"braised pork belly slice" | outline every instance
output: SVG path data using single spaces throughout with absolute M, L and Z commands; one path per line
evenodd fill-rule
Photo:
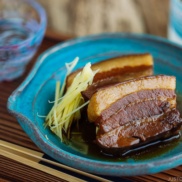
M 95 93 L 100 89 L 104 87 L 111 86 L 118 83 L 128 80 L 141 77 L 148 76 L 152 75 L 153 73 L 153 67 L 139 66 L 141 67 L 134 68 L 136 67 L 131 68 L 126 71 L 124 71 L 124 69 L 117 75 L 112 75 L 106 78 L 101 79 L 94 82 L 93 83 L 93 84 L 88 86 L 86 90 L 82 92 L 82 96 L 83 96 L 85 100 L 89 100 L 92 96 Z
M 179 131 L 180 127 L 182 124 L 182 119 L 180 118 L 180 114 L 176 109 L 172 109 L 172 110 L 160 115 L 147 118 L 139 120 L 134 120 L 122 126 L 117 127 L 117 128 L 112 130 L 112 131 L 99 135 L 97 135 L 96 141 L 98 145 L 102 148 L 108 153 L 113 153 L 115 150 L 120 152 L 123 151 L 143 145 L 149 142 L 155 141 L 162 138 L 166 138 L 171 136 L 175 134 Z
M 180 114 L 176 109 L 176 93 L 175 95 L 176 80 L 174 76 L 159 75 L 155 76 L 149 76 L 135 79 L 116 84 L 99 89 L 91 98 L 87 110 L 89 121 L 94 122 L 98 128 L 96 136 L 96 142 L 106 153 L 113 154 L 118 151 L 121 154 L 126 151 L 146 144 L 152 142 L 176 135 L 179 131 L 182 124 L 182 119 L 180 118 Z
M 153 95 L 152 97 L 157 99 L 158 100 L 166 99 L 170 100 L 172 99 L 171 103 L 171 107 L 176 106 L 176 96 L 175 98 L 174 93 L 176 82 L 176 81 L 175 77 L 171 76 L 161 75 L 159 75 L 155 76 L 151 76 L 143 77 L 127 81 L 110 86 L 108 86 L 98 90 L 91 98 L 89 103 L 88 106 L 87 112 L 89 121 L 92 122 L 96 122 L 101 117 L 108 114 L 102 114 L 105 113 L 109 113 L 108 117 L 109 115 L 110 117 L 110 113 L 115 113 L 118 109 L 118 108 L 122 107 L 120 103 L 118 106 L 112 106 L 113 104 L 117 105 L 118 101 L 125 98 L 126 98 L 127 95 L 135 94 L 130 97 L 130 99 L 126 99 L 126 105 L 134 101 L 134 102 L 143 100 L 148 99 L 150 99 L 151 95 Z M 163 99 L 162 96 L 168 93 L 164 93 L 158 94 L 157 89 L 166 90 L 172 90 L 171 95 L 169 98 L 167 94 Z M 156 93 L 155 91 L 150 93 L 150 97 L 147 97 L 147 94 L 149 94 L 148 90 L 152 90 L 156 90 Z M 142 90 L 144 94 L 145 92 L 144 90 L 147 90 L 146 92 L 147 93 L 142 95 Z M 112 111 L 113 107 L 115 109 Z
M 129 94 L 113 103 L 109 108 L 105 109 L 97 119 L 95 122 L 99 127 L 99 131 L 100 133 L 104 133 L 109 131 L 115 128 L 123 125 L 130 121 L 137 120 L 150 117 L 153 116 L 159 115 L 171 109 L 176 107 L 176 95 L 174 91 L 175 90 L 167 89 L 152 89 L 150 90 L 143 90 L 136 93 Z
M 95 83 L 101 80 L 103 80 L 105 84 L 110 84 L 130 79 L 136 77 L 150 75 L 152 75 L 153 71 L 153 59 L 151 55 L 147 53 L 143 54 L 140 54 L 126 55 L 109 59 L 96 63 L 91 65 L 92 70 L 94 71 L 98 70 L 98 71 L 94 78 L 93 82 Z M 78 70 L 70 74 L 67 78 L 66 83 L 66 87 L 70 86 L 74 78 L 81 70 L 82 69 L 78 69 Z M 97 84 L 97 87 L 101 84 L 99 83 Z M 107 81 L 108 78 L 112 78 L 108 80 Z

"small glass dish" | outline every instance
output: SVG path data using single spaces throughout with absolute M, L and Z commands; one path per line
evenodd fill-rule
M 43 8 L 36 1 L 32 0 L 0 0 L 0 82 L 5 80 L 9 81 L 14 79 L 20 76 L 24 73 L 26 66 L 36 52 L 43 38 L 46 28 L 47 21 L 46 18 L 46 14 Z

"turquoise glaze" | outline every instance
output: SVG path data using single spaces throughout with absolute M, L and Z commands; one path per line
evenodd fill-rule
M 26 133 L 39 148 L 47 154 L 60 162 L 87 172 L 106 175 L 119 176 L 129 176 L 155 173 L 175 167 L 182 164 L 182 141 L 173 149 L 157 157 L 137 162 L 131 159 L 125 162 L 114 162 L 104 161 L 87 155 L 75 150 L 64 144 L 48 129 L 43 127 L 44 119 L 37 116 L 37 113 L 41 115 L 46 115 L 51 107 L 47 100 L 53 100 L 54 96 L 55 80 L 59 80 L 63 81 L 65 74 L 65 62 L 70 62 L 77 56 L 81 57 L 79 63 L 75 69 L 83 66 L 89 61 L 93 63 L 119 55 L 123 55 L 137 53 L 150 53 L 153 55 L 155 63 L 154 70 L 155 74 L 164 74 L 177 76 L 177 93 L 182 96 L 182 48 L 164 39 L 146 35 L 134 35 L 117 33 L 115 34 L 105 34 L 89 36 L 68 41 L 58 45 L 48 50 L 39 57 L 34 67 L 27 78 L 25 80 L 13 93 L 8 100 L 8 110 L 15 116 Z M 182 110 L 182 105 L 180 105 L 180 110 Z

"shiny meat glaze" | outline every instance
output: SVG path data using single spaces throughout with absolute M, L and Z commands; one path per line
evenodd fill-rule
M 180 113 L 175 109 L 174 109 L 170 111 L 157 117 L 152 117 L 144 119 L 143 120 L 130 122 L 113 130 L 102 135 L 97 135 L 97 144 L 103 148 L 107 148 L 111 149 L 114 148 L 118 148 L 122 150 L 126 148 L 132 147 L 136 147 L 138 145 L 142 145 L 140 144 L 145 143 L 148 141 L 152 141 L 158 139 L 156 136 L 164 137 L 165 134 L 166 136 L 166 132 L 172 131 L 172 130 L 176 132 L 176 129 L 180 129 L 179 128 L 182 124 L 182 120 L 180 117 Z

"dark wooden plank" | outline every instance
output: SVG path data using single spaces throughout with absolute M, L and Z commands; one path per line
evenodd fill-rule
M 135 182 L 135 179 L 137 179 L 141 181 L 148 182 L 156 182 L 154 181 L 162 182 L 167 181 L 161 178 L 162 177 L 157 177 L 154 175 L 146 175 L 142 176 L 137 176 L 132 178 Z
M 165 181 L 168 181 L 171 176 L 172 175 L 170 175 L 166 173 L 166 174 L 162 172 L 160 173 L 155 174 L 153 175 L 149 175 L 151 176 Z
M 169 170 L 162 173 L 169 175 L 167 176 L 171 175 L 169 176 L 181 177 L 182 175 L 182 171 L 176 170 L 177 169 L 173 169 Z
M 15 118 L 14 118 L 8 114 L 7 113 L 3 113 L 1 116 L 0 121 L 1 119 L 4 126 L 19 130 L 22 130 L 20 124 L 19 126 L 15 120 Z
M 182 171 L 182 165 L 181 165 L 176 168 L 176 169 Z
M 66 182 L 66 180 L 64 179 L 61 180 L 61 179 L 48 174 L 30 167 L 14 161 L 5 157 L 2 157 L 1 155 L 0 159 L 1 167 L 0 174 L 1 178 L 3 178 L 6 180 L 19 182 L 17 181 L 24 181 L 29 182 L 38 181 L 55 182 Z M 9 175 L 10 174 L 12 175 Z
M 18 137 L 23 138 L 27 137 L 27 135 L 23 132 L 21 131 L 23 130 L 18 130 L 13 128 L 1 125 L 1 127 L 2 133 L 6 133 L 8 135 L 9 134 L 14 135 L 18 135 Z
M 10 180 L 4 179 L 3 180 L 0 176 L 0 182 L 12 182 Z
M 134 177 L 128 177 L 127 179 L 131 180 L 135 182 L 156 182 L 152 179 L 149 179 L 145 177 L 141 176 L 138 176 Z
M 38 151 L 40 151 L 40 149 L 27 137 L 29 136 L 24 136 L 22 137 L 17 135 L 19 134 L 13 134 L 9 132 L 9 133 L 2 131 L 1 133 L 1 137 L 0 137 L 1 139 L 6 141 L 9 142 L 25 147 Z
M 71 38 L 75 38 L 73 36 L 64 34 L 62 33 L 60 33 L 56 31 L 49 28 L 48 28 L 45 35 L 47 35 L 45 36 L 51 40 L 51 41 L 54 40 L 60 40 L 61 41 L 66 40 Z

